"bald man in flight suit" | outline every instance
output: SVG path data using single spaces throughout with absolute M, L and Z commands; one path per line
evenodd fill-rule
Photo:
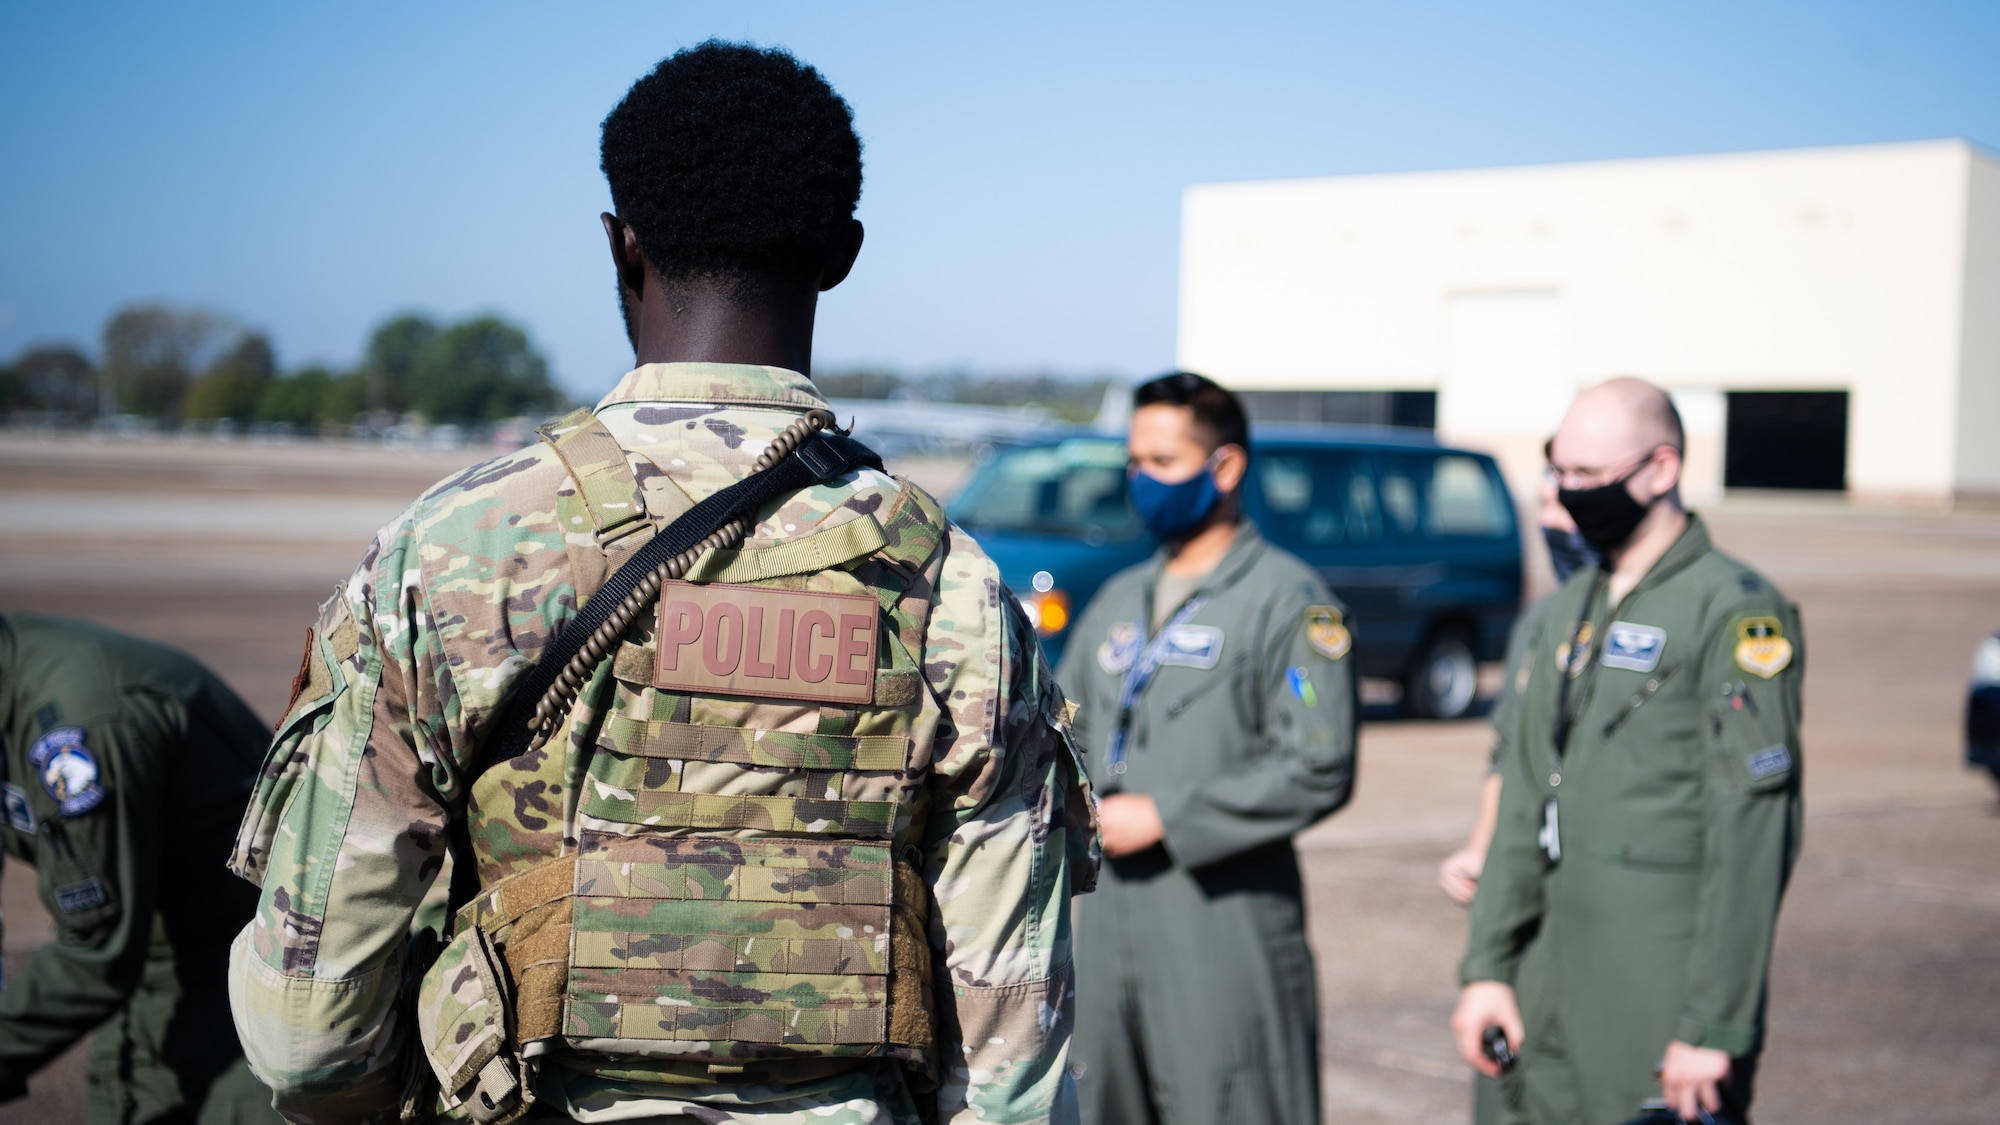
M 1483 1074 L 1499 1075 L 1480 1045 L 1486 1028 L 1500 1027 L 1521 1061 L 1503 1085 L 1504 1120 L 1542 1125 L 1617 1125 L 1658 1097 L 1686 1120 L 1705 1110 L 1743 1119 L 1763 1039 L 1768 964 L 1778 908 L 1799 848 L 1802 818 L 1799 729 L 1804 651 L 1797 610 L 1766 578 L 1711 546 L 1706 526 L 1679 501 L 1684 431 L 1667 395 L 1640 380 L 1618 379 L 1581 393 L 1566 415 L 1550 452 L 1560 500 L 1605 563 L 1578 571 L 1551 599 L 1532 638 L 1520 704 L 1504 732 L 1502 809 L 1474 902 L 1453 1030 L 1462 1056 Z M 1538 982 L 1518 1007 L 1513 983 L 1523 974 Z

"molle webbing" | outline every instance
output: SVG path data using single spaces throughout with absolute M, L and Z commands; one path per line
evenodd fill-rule
M 915 1050 L 928 1049 L 931 1039 L 930 957 L 925 935 L 926 888 L 914 867 L 892 861 L 887 843 L 678 837 L 602 838 L 579 856 L 555 858 L 495 886 L 459 911 L 458 927 L 480 926 L 500 943 L 514 998 L 517 1043 L 549 1038 L 716 1042 L 861 1048 L 886 1043 Z
M 850 736 L 761 731 L 675 722 L 645 722 L 616 715 L 606 725 L 613 742 L 624 754 L 655 758 L 811 770 L 859 770 L 892 771 L 906 768 L 911 740 L 898 736 Z

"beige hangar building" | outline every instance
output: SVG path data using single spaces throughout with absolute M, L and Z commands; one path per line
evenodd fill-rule
M 1692 502 L 1713 501 L 1725 487 L 1843 490 L 1859 498 L 1936 505 L 2000 496 L 2000 160 L 1964 141 L 1946 141 L 1512 168 L 1198 185 L 1184 195 L 1177 351 L 1179 363 L 1245 393 L 1255 419 L 1432 425 L 1444 439 L 1497 453 L 1521 499 L 1532 494 L 1543 442 L 1576 389 L 1614 375 L 1637 374 L 1672 390 L 1689 432 L 1687 491 Z

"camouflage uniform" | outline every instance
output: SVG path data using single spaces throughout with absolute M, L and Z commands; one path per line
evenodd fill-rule
M 413 1035 L 397 1002 L 411 917 L 443 865 L 447 827 L 463 816 L 471 823 L 485 888 L 558 851 L 567 787 L 586 813 L 627 795 L 589 775 L 587 788 L 548 764 L 557 744 L 495 766 L 469 787 L 465 771 L 488 740 L 509 688 L 621 556 L 614 529 L 591 528 L 579 505 L 577 477 L 546 444 L 495 458 L 438 485 L 380 533 L 352 578 L 323 609 L 303 684 L 268 760 L 232 863 L 264 887 L 258 913 L 232 951 L 232 1000 L 251 1061 L 289 1117 L 320 1122 L 388 1116 L 395 1108 Z M 1087 790 L 1066 733 L 1065 706 L 1028 626 L 989 560 L 962 531 L 944 527 L 921 590 L 928 625 L 915 640 L 913 765 L 928 759 L 928 817 L 916 857 L 927 896 L 942 1070 L 935 1120 L 1034 1121 L 1074 1117 L 1066 1064 L 1072 1007 L 1069 894 L 1095 880 L 1095 829 Z M 821 399 L 804 376 L 774 368 L 664 363 L 634 370 L 591 412 L 627 459 L 649 521 L 663 523 L 747 473 L 763 447 Z M 915 1097 L 898 1068 L 874 1062 L 752 1067 L 739 1076 L 694 1077 L 635 1060 L 569 1050 L 540 1071 L 538 1112 L 588 1119 L 859 1122 L 916 1119 Z M 807 535 L 889 522 L 905 485 L 866 469 L 766 508 L 738 557 L 771 559 Z M 698 723 L 812 733 L 814 709 L 700 695 L 678 705 Z M 685 804 L 704 808 L 705 792 L 754 806 L 753 769 L 677 766 Z M 571 751 L 627 717 L 608 714 L 614 661 L 606 660 L 573 711 Z M 617 1010 L 610 1005 L 570 1005 L 567 1041 L 576 1044 L 579 1025 Z
M 0 1098 L 21 1096 L 28 1077 L 90 1032 L 85 1118 L 94 1125 L 172 1121 L 208 1123 L 274 1121 L 269 1094 L 249 1072 L 224 1009 L 226 953 L 231 936 L 251 916 L 255 895 L 221 866 L 269 730 L 217 677 L 184 654 L 89 624 L 27 614 L 0 615 L 0 780 L 4 780 L 6 854 L 34 865 L 41 898 L 55 921 L 56 937 L 8 973 L 0 999 Z

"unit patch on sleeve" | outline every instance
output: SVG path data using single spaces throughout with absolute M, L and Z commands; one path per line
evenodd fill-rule
M 1663 652 L 1666 638 L 1664 630 L 1651 626 L 1615 620 L 1608 628 L 1600 662 L 1604 667 L 1630 670 L 1640 672 L 1651 672 L 1657 666 Z
M 101 883 L 94 877 L 82 882 L 56 887 L 54 893 L 58 908 L 64 913 L 74 913 L 104 905 L 107 899 Z
M 0 798 L 4 798 L 5 813 L 7 822 L 15 830 L 31 834 L 37 830 L 37 822 L 25 791 L 10 783 L 0 785 Z
M 66 818 L 80 815 L 97 807 L 107 794 L 100 783 L 100 767 L 86 743 L 84 730 L 76 727 L 59 727 L 45 733 L 31 748 L 28 757 L 30 765 L 39 776 L 46 791 L 58 804 L 59 815 Z
M 1224 640 L 1224 630 L 1213 626 L 1182 624 L 1167 628 L 1160 647 L 1159 662 L 1163 665 L 1176 665 L 1206 670 L 1214 668 L 1220 659 Z
M 1776 744 L 1756 752 L 1747 758 L 1747 768 L 1752 781 L 1761 780 L 1790 769 L 1792 765 L 1792 759 L 1786 746 L 1782 744 Z
M 1307 670 L 1302 666 L 1293 666 L 1287 670 L 1288 685 L 1292 694 L 1309 708 L 1316 707 L 1317 695 Z
M 1308 606 L 1305 612 L 1305 635 L 1310 646 L 1329 659 L 1339 660 L 1349 652 L 1352 646 L 1352 634 L 1345 625 L 1342 612 L 1336 607 L 1324 605 Z
M 1739 642 L 1735 650 L 1735 657 L 1741 669 L 1768 680 L 1789 666 L 1793 658 L 1794 650 L 1791 642 L 1783 637 L 1781 623 L 1776 617 L 1758 616 L 1744 619 L 1738 624 Z
M 1135 624 L 1127 622 L 1119 622 L 1111 625 L 1104 640 L 1097 649 L 1096 659 L 1101 669 L 1107 673 L 1115 675 L 1123 673 L 1130 668 L 1141 646 L 1142 639 Z

